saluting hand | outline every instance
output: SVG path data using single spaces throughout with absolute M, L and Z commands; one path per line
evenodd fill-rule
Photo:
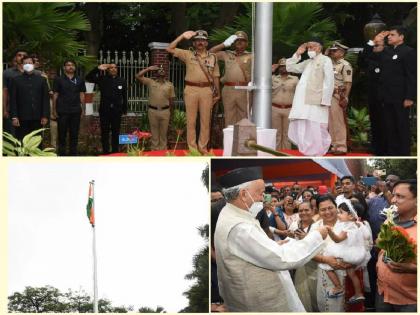
M 301 55 L 306 51 L 307 47 L 307 43 L 304 43 L 300 45 L 297 50 L 296 53 L 299 57 Z
M 384 38 L 389 35 L 390 32 L 388 31 L 383 31 L 379 33 L 374 37 L 374 39 L 373 40 L 376 45 L 383 45 L 384 41 Z
M 273 64 L 272 67 L 272 73 L 276 71 L 279 66 L 279 64 Z
M 156 71 L 159 70 L 159 67 L 155 65 L 151 66 L 147 68 L 152 71 Z
M 102 64 L 98 66 L 98 69 L 104 71 L 108 69 L 109 65 L 110 64 Z
M 229 47 L 234 43 L 238 36 L 236 35 L 232 35 L 226 39 L 223 43 L 225 47 Z
M 194 31 L 187 31 L 182 34 L 184 38 L 184 39 L 188 40 L 190 39 L 198 33 Z

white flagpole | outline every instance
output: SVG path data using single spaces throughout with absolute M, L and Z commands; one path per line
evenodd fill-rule
M 93 239 L 93 274 L 94 290 L 93 311 L 94 313 L 98 313 L 98 298 L 97 277 L 97 265 L 96 246 L 96 242 L 95 225 L 92 225 Z M 95 212 L 95 208 L 94 187 L 94 180 L 92 180 L 92 188 L 93 208 Z

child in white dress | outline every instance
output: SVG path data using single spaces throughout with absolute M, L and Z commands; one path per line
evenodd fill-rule
M 361 264 L 366 258 L 366 253 L 363 235 L 361 230 L 356 222 L 358 217 L 350 201 L 346 200 L 338 206 L 338 216 L 339 222 L 332 228 L 327 226 L 329 235 L 333 242 L 329 242 L 324 251 L 323 255 L 327 256 L 331 256 L 342 259 L 345 262 L 357 266 Z M 320 264 L 319 267 L 324 270 L 325 270 L 334 287 L 328 293 L 328 297 L 335 298 L 344 295 L 344 287 L 334 270 L 327 264 Z M 346 272 L 353 284 L 356 293 L 349 299 L 348 303 L 352 304 L 361 302 L 365 299 L 362 291 L 360 282 L 355 272 L 355 268 L 347 268 Z

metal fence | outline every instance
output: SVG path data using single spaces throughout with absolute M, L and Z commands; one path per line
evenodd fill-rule
M 127 87 L 128 111 L 135 113 L 147 112 L 148 93 L 148 89 L 136 80 L 135 75 L 140 71 L 148 67 L 150 64 L 149 52 L 144 52 L 146 53 L 129 51 L 128 53 L 124 51 L 120 52 L 116 51 L 113 53 L 109 50 L 105 52 L 101 50 L 99 53 L 98 64 L 109 63 L 114 63 L 118 66 L 120 76 L 126 79 Z M 176 95 L 175 104 L 176 108 L 180 108 L 184 106 L 183 97 L 185 70 L 185 65 L 176 58 L 170 57 L 168 77 L 170 81 L 174 84 Z M 149 77 L 151 73 L 148 73 L 144 76 Z M 98 100 L 96 98 L 95 106 L 96 108 Z
M 127 87 L 128 112 L 135 113 L 142 113 L 147 111 L 148 97 L 148 89 L 136 80 L 135 75 L 140 71 L 150 66 L 150 61 L 149 52 L 141 53 L 143 52 L 124 51 L 120 52 L 116 51 L 112 52 L 108 50 L 106 51 L 100 50 L 97 62 L 98 65 L 106 63 L 114 63 L 117 65 L 120 76 L 126 79 Z M 183 96 L 185 69 L 185 65 L 177 59 L 173 57 L 170 57 L 169 66 L 169 80 L 174 84 L 176 96 L 175 103 L 175 108 L 184 108 Z M 86 73 L 85 69 L 81 68 L 77 68 L 77 73 L 79 76 L 84 77 Z M 97 111 L 99 104 L 99 98 L 95 96 L 94 111 Z M 8 69 L 8 64 L 3 64 L 3 69 Z M 56 72 L 62 75 L 62 67 Z M 149 77 L 151 73 L 148 73 L 144 76 Z

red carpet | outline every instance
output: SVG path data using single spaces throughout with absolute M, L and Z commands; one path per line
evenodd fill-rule
M 345 157 L 349 157 L 350 156 L 354 157 L 363 156 L 363 157 L 368 156 L 372 156 L 372 154 L 364 152 L 350 152 L 344 155 L 340 155 L 326 154 L 325 156 Z M 281 152 L 295 156 L 305 156 L 297 150 L 282 150 Z
M 172 154 L 173 150 L 162 150 L 160 151 L 148 151 L 144 152 L 143 156 L 155 157 L 160 156 L 173 156 Z M 338 156 L 330 154 L 324 155 L 326 156 L 345 157 L 353 156 L 354 157 L 361 157 L 372 156 L 371 154 L 365 153 L 359 153 L 354 152 L 350 153 L 345 154 L 347 155 L 342 155 Z M 305 156 L 302 154 L 297 150 L 284 150 L 280 152 L 282 152 L 293 156 Z M 221 149 L 215 149 L 210 151 L 211 156 L 222 156 L 223 154 L 223 150 Z M 177 150 L 174 152 L 174 156 L 188 156 L 188 151 L 186 150 Z M 114 153 L 106 156 L 127 156 L 127 154 L 125 153 Z M 169 153 L 171 155 L 168 155 L 168 151 Z
M 158 151 L 145 151 L 142 156 L 150 157 L 167 156 L 188 156 L 188 151 L 186 150 L 175 150 L 175 152 L 172 151 L 174 150 L 162 150 Z M 223 150 L 219 149 L 214 149 L 216 150 L 211 150 L 210 153 L 213 156 L 222 156 L 223 154 Z M 112 153 L 114 154 L 105 155 L 108 156 L 127 156 L 127 153 Z M 170 155 L 167 154 L 169 153 Z

